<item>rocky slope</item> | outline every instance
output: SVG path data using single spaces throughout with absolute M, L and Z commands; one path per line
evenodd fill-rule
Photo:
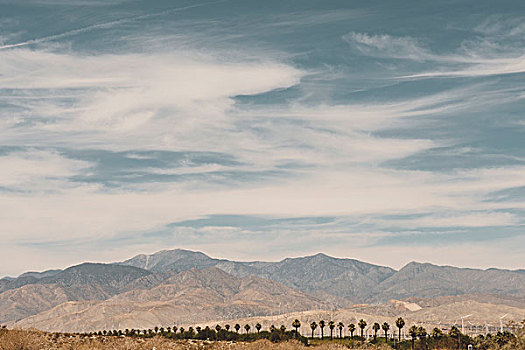
M 410 297 L 427 297 L 431 298 L 439 296 L 469 294 L 496 294 L 520 297 L 525 297 L 525 275 L 519 270 L 514 271 L 497 269 L 484 270 L 431 265 L 413 262 L 408 264 L 398 271 L 385 267 L 362 262 L 357 260 L 335 258 L 322 254 L 297 258 L 288 258 L 278 262 L 238 262 L 211 258 L 202 253 L 179 250 L 163 251 L 150 255 L 140 255 L 119 264 L 148 268 L 152 271 L 171 271 L 175 265 L 174 271 L 180 271 L 189 266 L 198 268 L 202 267 L 215 266 L 236 276 L 246 276 L 251 275 L 273 280 L 302 291 L 329 299 L 340 306 L 347 306 L 354 303 L 375 302 L 385 302 L 391 299 L 402 299 Z
M 151 324 L 168 321 L 176 316 L 186 320 L 201 320 L 263 315 L 312 309 L 348 308 L 354 304 L 373 303 L 377 313 L 396 314 L 404 302 L 391 305 L 387 303 L 390 299 L 401 300 L 409 298 L 428 304 L 427 298 L 438 300 L 465 295 L 479 295 L 474 301 L 484 303 L 487 297 L 479 294 L 498 296 L 500 304 L 521 309 L 525 298 L 525 275 L 521 271 L 468 269 L 411 262 L 399 271 L 350 259 L 340 259 L 321 254 L 298 258 L 290 258 L 277 262 L 239 262 L 212 258 L 202 253 L 183 250 L 171 250 L 149 255 L 140 255 L 120 263 L 108 264 L 87 263 L 60 270 L 27 273 L 15 278 L 0 279 L 0 323 L 10 322 L 25 326 L 48 323 L 50 327 L 66 327 L 60 329 L 72 329 L 91 324 L 91 327 L 139 324 Z M 435 301 L 425 308 L 441 306 Z M 390 305 L 386 309 L 379 304 Z
M 387 279 L 378 284 L 377 291 L 372 297 L 371 301 L 383 301 L 390 298 L 401 299 L 415 296 L 429 298 L 450 295 L 475 294 L 484 294 L 509 295 L 519 297 L 525 297 L 525 275 L 513 271 L 494 269 L 483 270 L 460 268 L 448 266 L 440 266 L 411 262 Z
M 319 295 L 327 294 L 345 299 L 334 299 L 347 305 L 365 301 L 374 287 L 379 283 L 394 274 L 395 270 L 390 268 L 366 263 L 357 260 L 334 258 L 321 253 L 313 256 L 297 258 L 288 258 L 278 262 L 238 262 L 211 258 L 202 253 L 182 250 L 173 250 L 169 251 L 163 251 L 150 255 L 140 255 L 118 264 L 143 268 L 147 268 L 152 271 L 180 271 L 190 268 L 200 268 L 215 266 L 238 277 L 242 277 L 251 275 L 273 280 L 308 293 Z
M 185 271 L 174 275 L 152 288 L 139 288 L 119 294 L 103 301 L 66 302 L 41 313 L 13 323 L 14 327 L 34 327 L 45 330 L 76 331 L 91 331 L 103 329 L 149 328 L 199 322 L 224 318 L 230 319 L 260 315 L 271 315 L 283 312 L 307 310 L 312 306 L 322 305 L 322 301 L 304 293 L 294 290 L 279 283 L 251 276 L 239 278 L 213 267 L 206 269 Z

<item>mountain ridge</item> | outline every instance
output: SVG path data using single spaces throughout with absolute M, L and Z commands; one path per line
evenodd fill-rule
M 247 262 L 213 258 L 201 252 L 178 249 L 161 251 L 150 255 L 140 254 L 124 261 L 109 264 L 95 263 L 84 263 L 60 270 L 24 273 L 17 278 L 0 280 L 0 323 L 11 322 L 23 324 L 44 317 L 65 317 L 68 312 L 79 312 L 85 304 L 97 318 L 96 308 L 104 306 L 109 310 L 108 317 L 117 317 L 122 322 L 124 316 L 116 316 L 123 310 L 137 312 L 141 310 L 151 316 L 166 319 L 169 310 L 189 314 L 192 306 L 201 305 L 195 314 L 206 318 L 229 317 L 224 311 L 230 309 L 238 317 L 246 317 L 248 313 L 271 314 L 285 309 L 272 304 L 262 304 L 256 296 L 279 300 L 291 312 L 300 310 L 317 309 L 347 308 L 357 304 L 368 304 L 379 305 L 390 300 L 406 300 L 412 298 L 432 298 L 482 294 L 515 298 L 518 306 L 525 297 L 525 274 L 518 270 L 460 268 L 452 266 L 441 266 L 428 263 L 410 262 L 399 270 L 355 260 L 332 257 L 322 253 L 302 257 L 286 258 L 276 262 L 252 261 Z M 197 290 L 202 291 L 202 296 L 218 303 L 214 309 L 199 300 Z M 259 286 L 255 289 L 245 288 L 245 295 L 240 292 L 239 282 Z M 295 295 L 296 304 L 287 304 L 285 295 Z M 226 298 L 234 290 L 238 291 L 240 300 Z M 147 307 L 160 308 L 159 314 L 151 313 Z M 133 308 L 125 307 L 126 303 L 134 303 Z M 81 327 L 83 320 L 73 327 Z M 177 309 L 182 305 L 187 305 L 182 309 Z M 136 319 L 143 317 L 137 314 Z
M 153 288 L 135 289 L 121 293 L 105 300 L 66 301 L 37 314 L 12 322 L 13 327 L 35 327 L 45 330 L 78 331 L 92 331 L 101 329 L 154 327 L 159 324 L 169 325 L 174 321 L 174 314 L 178 323 L 196 322 L 221 318 L 239 318 L 260 315 L 272 315 L 281 311 L 297 311 L 310 309 L 307 305 L 320 305 L 322 301 L 273 281 L 264 280 L 254 276 L 238 278 L 215 267 L 204 269 L 192 269 L 174 274 Z

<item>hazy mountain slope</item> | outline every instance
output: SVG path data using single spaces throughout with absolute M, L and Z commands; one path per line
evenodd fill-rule
M 87 284 L 68 287 L 61 286 L 57 284 L 31 284 L 14 289 L 8 290 L 0 294 L 0 322 L 19 320 L 44 311 L 68 301 L 101 300 L 107 299 L 111 296 L 99 284 Z
M 277 262 L 239 262 L 211 258 L 202 253 L 182 250 L 172 250 L 149 255 L 139 255 L 120 264 L 98 264 L 86 263 L 57 272 L 24 274 L 17 278 L 0 280 L 0 323 L 19 319 L 48 310 L 58 317 L 73 317 L 62 313 L 73 305 L 56 308 L 66 302 L 77 301 L 106 300 L 108 302 L 91 304 L 85 314 L 97 318 L 109 316 L 114 322 L 123 322 L 128 319 L 124 314 L 129 311 L 133 315 L 132 319 L 147 323 L 147 319 L 167 321 L 167 317 L 175 312 L 182 317 L 198 318 L 243 317 L 249 314 L 264 314 L 332 306 L 345 307 L 358 303 L 383 303 L 391 299 L 426 298 L 471 294 L 494 294 L 515 300 L 504 304 L 510 307 L 521 307 L 520 298 L 525 298 L 525 273 L 496 269 L 480 270 L 416 263 L 409 263 L 399 271 L 350 259 L 333 258 L 323 254 L 298 258 L 290 258 Z M 400 311 L 390 306 L 381 312 L 394 313 Z M 74 324 L 64 320 L 55 324 Z M 195 268 L 208 272 L 200 274 L 196 272 Z M 486 297 L 480 297 L 479 302 L 487 302 Z M 137 314 L 138 310 L 145 312 L 144 316 Z M 281 295 L 294 296 L 289 300 Z M 105 309 L 95 310 L 98 306 Z
M 63 271 L 64 270 L 56 269 L 54 270 L 49 270 L 41 272 L 37 272 L 33 271 L 23 273 L 22 275 L 18 276 L 18 278 L 26 277 L 30 276 L 39 279 L 53 276 Z
M 140 255 L 124 262 L 123 264 L 140 267 L 147 267 L 153 271 L 183 271 L 194 267 L 198 268 L 215 266 L 238 277 L 255 276 L 276 281 L 308 293 L 319 296 L 340 306 L 356 303 L 371 302 L 384 302 L 390 299 L 401 299 L 411 297 L 430 297 L 466 294 L 496 294 L 518 296 L 525 295 L 525 275 L 519 271 L 492 269 L 484 270 L 466 269 L 428 264 L 409 263 L 399 271 L 386 267 L 365 263 L 357 260 L 335 258 L 322 254 L 297 258 L 288 258 L 278 262 L 239 262 L 212 258 L 202 253 L 177 249 L 169 251 L 163 251 L 150 255 Z
M 299 258 L 289 258 L 277 263 L 267 266 L 260 270 L 262 276 L 266 277 L 310 293 L 318 292 L 322 292 L 344 297 L 354 302 L 364 301 L 372 289 L 379 283 L 395 273 L 393 269 L 370 264 L 351 259 L 341 259 L 330 257 L 324 254 L 317 254 L 317 255 Z
M 435 320 L 435 322 L 444 321 L 450 324 L 460 321 L 460 317 L 467 315 L 473 315 L 468 318 L 469 322 L 482 325 L 488 322 L 494 325 L 498 325 L 499 317 L 507 314 L 506 320 L 513 320 L 517 321 L 525 319 L 525 309 L 506 305 L 502 305 L 495 303 L 486 303 L 473 300 L 462 300 L 422 309 L 412 313 L 406 313 L 412 317 L 422 320 Z
M 413 262 L 408 264 L 399 271 L 379 284 L 370 299 L 378 301 L 392 299 L 402 299 L 415 296 L 429 298 L 447 295 L 474 294 L 494 294 L 509 295 L 521 297 L 525 297 L 525 275 L 511 271 L 494 269 L 485 270 L 469 269 L 446 266 L 438 266 L 426 263 L 424 264 Z
M 105 301 L 99 302 L 64 303 L 37 315 L 30 317 L 13 324 L 20 327 L 34 327 L 47 330 L 78 331 L 123 328 L 150 328 L 161 325 L 165 326 L 225 318 L 234 318 L 276 314 L 280 311 L 306 310 L 321 303 L 318 299 L 275 282 L 253 277 L 238 278 L 216 268 L 185 271 L 170 278 L 161 284 L 151 289 L 137 289 L 117 295 Z
M 0 285 L 0 292 L 18 288 L 26 285 L 37 284 L 55 284 L 66 287 L 90 285 L 99 285 L 107 294 L 112 295 L 120 291 L 120 289 L 136 279 L 152 274 L 152 272 L 142 269 L 130 266 L 124 266 L 111 264 L 91 263 L 77 265 L 55 273 L 41 273 L 46 276 L 33 277 L 35 273 L 24 274 L 15 279 L 6 281 Z
M 42 285 L 35 284 L 28 285 L 15 289 L 8 290 L 0 294 L 0 322 L 3 322 L 22 319 L 31 315 L 36 314 L 49 309 L 55 306 L 68 301 L 69 299 L 63 289 L 55 285 Z
M 443 296 L 431 299 L 425 298 L 417 298 L 415 297 L 406 299 L 406 301 L 417 303 L 419 305 L 424 308 L 435 307 L 445 304 L 447 304 L 472 300 L 482 303 L 500 305 L 505 305 L 525 310 L 525 297 L 517 297 L 505 296 L 490 294 L 463 294 L 465 295 L 447 296 Z
M 149 255 L 141 254 L 123 262 L 117 263 L 120 265 L 133 266 L 139 268 L 157 272 L 176 271 L 178 272 L 188 270 L 194 268 L 202 268 L 214 266 L 220 261 L 217 259 L 213 259 L 203 253 L 190 251 L 186 250 L 176 249 L 174 250 L 165 250 Z
M 0 322 L 18 320 L 41 312 L 68 301 L 104 300 L 120 292 L 134 280 L 151 275 L 149 271 L 129 266 L 124 266 L 104 264 L 95 264 L 87 263 L 71 267 L 63 271 L 48 274 L 39 278 L 26 274 L 5 284 L 4 290 L 0 292 Z
M 393 269 L 366 263 L 351 259 L 342 259 L 330 257 L 324 254 L 319 254 L 312 256 L 296 258 L 288 258 L 278 262 L 238 262 L 211 258 L 202 253 L 182 250 L 163 251 L 150 255 L 140 255 L 118 264 L 147 268 L 153 271 L 182 271 L 192 268 L 199 268 L 215 266 L 238 277 L 255 276 L 276 281 L 291 287 L 310 293 L 321 294 L 325 293 L 339 297 L 343 297 L 347 300 L 346 304 L 365 301 L 371 288 L 395 273 Z
M 4 279 L 2 284 L 1 282 L 0 285 L 0 292 L 7 291 L 5 290 L 15 289 L 29 284 L 38 283 L 39 279 L 32 276 L 24 276 L 19 278 L 11 279 Z
M 146 276 L 152 273 L 146 270 L 130 266 L 125 266 L 108 264 L 85 263 L 68 268 L 56 275 L 39 279 L 40 283 L 55 283 L 64 286 L 72 286 L 79 285 L 94 284 L 102 286 L 108 293 L 112 294 L 117 293 L 120 289 L 138 278 Z

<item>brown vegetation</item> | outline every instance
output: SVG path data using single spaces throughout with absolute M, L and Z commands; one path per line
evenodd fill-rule
M 5 350 L 69 350 L 73 349 L 77 350 L 95 350 L 99 349 L 124 350 L 198 350 L 202 349 L 211 350 L 285 350 L 306 349 L 306 347 L 300 343 L 291 341 L 280 343 L 273 343 L 267 340 L 262 340 L 250 343 L 216 342 L 189 340 L 173 340 L 162 337 L 157 337 L 145 339 L 141 338 L 117 337 L 93 337 L 52 333 L 48 333 L 37 331 L 13 330 L 0 330 L 0 349 Z M 324 344 L 314 347 L 319 350 L 340 350 L 347 349 L 347 347 L 339 344 Z M 381 350 L 382 348 L 372 347 L 375 349 Z M 362 349 L 372 348 L 364 346 Z M 385 346 L 383 349 L 389 349 Z

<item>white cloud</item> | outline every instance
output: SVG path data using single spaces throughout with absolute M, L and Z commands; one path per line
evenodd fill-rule
M 21 131 L 12 129 L 4 130 L 4 139 L 12 144 L 27 144 L 28 140 L 34 140 L 51 145 L 61 142 L 87 146 L 103 144 L 107 147 L 120 148 L 146 147 L 159 149 L 166 148 L 201 148 L 208 149 L 224 140 L 224 131 L 233 128 L 225 115 L 233 103 L 232 96 L 259 93 L 296 84 L 304 73 L 290 66 L 273 62 L 224 62 L 219 59 L 190 53 L 145 55 L 119 55 L 81 56 L 17 49 L 0 52 L 0 88 L 13 89 L 25 89 L 27 94 L 39 94 L 40 99 L 25 106 L 32 109 L 31 119 L 34 125 Z M 75 104 L 65 104 L 53 97 L 58 89 L 69 93 Z M 42 96 L 42 89 L 50 90 L 51 96 Z M 233 139 L 235 133 L 230 131 Z
M 462 213 L 458 212 L 456 213 L 440 213 L 427 216 L 401 220 L 385 220 L 384 225 L 389 227 L 391 226 L 408 228 L 423 227 L 478 227 L 501 226 L 510 226 L 519 224 L 520 222 L 519 218 L 515 215 L 510 213 L 490 212 L 484 212 Z
M 264 215 L 290 217 L 313 216 L 362 216 L 426 212 L 475 211 L 489 210 L 500 207 L 500 203 L 481 202 L 483 195 L 499 189 L 525 185 L 524 168 L 464 172 L 458 176 L 412 171 L 396 171 L 361 168 L 355 167 L 352 171 L 318 172 L 304 179 L 289 179 L 273 184 L 262 184 L 244 188 L 233 189 L 206 187 L 191 188 L 174 184 L 159 192 L 141 192 L 131 193 L 124 191 L 108 193 L 96 193 L 89 187 L 79 187 L 66 192 L 52 195 L 23 197 L 4 193 L 1 207 L 3 227 L 1 235 L 5 239 L 21 241 L 41 241 L 71 239 L 93 239 L 106 237 L 125 232 L 140 232 L 172 222 L 214 214 L 253 215 Z M 486 219 L 495 224 L 509 223 L 513 220 L 512 216 L 494 214 Z M 470 214 L 465 217 L 460 216 L 454 219 L 458 224 L 468 219 L 471 224 L 476 218 Z M 31 221 L 23 220 L 27 213 L 31 213 Z M 435 219 L 434 225 L 439 225 L 439 219 Z
M 501 24 L 490 23 L 479 27 L 479 31 L 486 35 L 481 38 L 471 39 L 463 41 L 457 52 L 440 54 L 432 52 L 416 39 L 411 37 L 398 37 L 387 35 L 370 35 L 366 33 L 352 32 L 342 37 L 354 48 L 366 55 L 385 58 L 403 59 L 417 61 L 430 61 L 438 65 L 434 70 L 407 75 L 402 78 L 458 77 L 470 77 L 511 74 L 521 73 L 525 72 L 525 47 L 522 41 L 513 40 L 509 43 L 501 39 L 512 37 L 524 30 L 521 25 L 514 25 L 511 31 L 501 32 Z
M 91 164 L 83 161 L 68 159 L 54 152 L 38 150 L 14 152 L 0 157 L 0 186 L 12 190 L 34 192 L 59 191 L 73 184 L 68 184 L 68 177 L 76 175 L 86 171 Z
M 326 105 L 307 107 L 299 104 L 272 109 L 247 110 L 233 105 L 232 95 L 252 94 L 295 85 L 304 73 L 292 67 L 270 61 L 261 63 L 225 62 L 215 58 L 193 57 L 189 54 L 129 55 L 89 57 L 18 49 L 0 53 L 1 87 L 24 89 L 29 96 L 37 89 L 50 89 L 49 100 L 29 105 L 37 122 L 15 129 L 5 127 L 1 132 L 8 143 L 22 145 L 36 141 L 46 146 L 60 144 L 77 148 L 94 146 L 112 149 L 178 149 L 220 151 L 233 155 L 247 163 L 236 170 L 268 170 L 285 161 L 310 163 L 315 169 L 295 170 L 296 177 L 284 178 L 274 183 L 252 183 L 249 187 L 225 188 L 197 182 L 163 185 L 155 191 L 128 192 L 126 188 L 103 193 L 98 186 L 70 184 L 67 178 L 85 170 L 87 164 L 66 159 L 52 153 L 10 156 L 3 161 L 20 172 L 2 174 L 5 184 L 36 191 L 50 181 L 61 181 L 47 187 L 61 188 L 60 194 L 20 196 L 4 192 L 1 203 L 2 239 L 17 243 L 104 239 L 125 232 L 142 232 L 175 221 L 215 214 L 299 216 L 339 215 L 369 216 L 391 213 L 438 212 L 456 210 L 490 210 L 502 204 L 479 202 L 484 194 L 500 189 L 524 185 L 522 168 L 477 170 L 448 174 L 382 169 L 377 167 L 378 162 L 407 156 L 435 146 L 433 141 L 375 137 L 371 132 L 402 123 L 403 119 L 473 108 L 480 101 L 468 99 L 479 91 L 478 87 L 453 90 L 422 98 L 388 102 L 338 106 Z M 461 217 L 428 219 L 420 224 L 435 225 L 468 222 L 472 227 L 478 218 L 474 214 Z M 175 169 L 150 169 L 153 173 L 176 174 L 221 170 L 225 167 L 210 166 Z M 236 121 L 247 121 L 251 126 L 270 130 L 263 134 L 235 128 Z M 512 222 L 513 216 L 494 215 L 479 222 L 497 224 Z M 75 105 L 59 104 L 58 92 L 75 99 Z M 288 119 L 301 123 L 286 123 Z
M 419 43 L 416 39 L 409 37 L 396 37 L 384 34 L 376 35 L 370 35 L 366 33 L 358 33 L 352 32 L 343 36 L 343 39 L 365 55 L 386 57 L 391 58 L 409 59 L 418 61 L 431 60 L 435 60 L 436 57 Z
M 525 54 L 517 57 L 507 57 L 484 59 L 483 62 L 477 63 L 475 59 L 467 69 L 457 69 L 453 70 L 445 69 L 404 76 L 404 78 L 419 78 L 442 77 L 472 77 L 496 75 L 516 74 L 525 72 Z

